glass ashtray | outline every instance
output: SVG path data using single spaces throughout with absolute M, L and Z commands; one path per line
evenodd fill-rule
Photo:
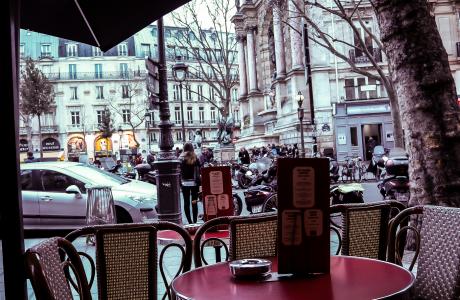
M 271 261 L 264 259 L 251 258 L 247 259 L 236 260 L 229 263 L 229 267 L 232 274 L 234 278 L 243 279 L 248 279 L 265 277 L 270 275 L 271 269 Z

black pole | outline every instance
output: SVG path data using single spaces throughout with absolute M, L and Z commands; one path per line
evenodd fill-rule
M 169 221 L 179 224 L 183 223 L 182 222 L 180 199 L 179 193 L 180 189 L 180 173 L 179 162 L 172 149 L 174 145 L 171 129 L 173 125 L 170 121 L 170 114 L 167 90 L 167 69 L 165 51 L 165 46 L 163 20 L 161 17 L 157 22 L 158 31 L 159 75 L 159 113 L 160 121 L 158 125 L 160 129 L 159 146 L 160 150 L 158 154 L 158 158 L 154 164 L 157 171 L 156 179 L 158 207 L 157 207 L 158 219 Z
M 314 103 L 313 96 L 312 79 L 311 62 L 309 45 L 308 30 L 307 26 L 308 25 L 304 24 L 304 41 L 305 57 L 307 76 L 307 81 L 309 96 L 310 107 L 311 123 L 313 125 L 315 124 Z
M 180 97 L 181 111 L 181 115 L 182 123 L 181 121 L 182 131 L 182 139 L 184 145 L 186 141 L 185 136 L 185 132 L 184 117 L 183 100 L 182 83 L 181 81 L 180 84 Z
M 4 101 L 0 116 L 0 125 L 6 133 L 3 138 L 4 146 L 4 154 L 3 169 L 13 171 L 13 175 L 5 176 L 4 191 L 7 201 L 3 201 L 0 205 L 0 238 L 2 242 L 2 256 L 3 260 L 5 299 L 27 299 L 25 272 L 23 256 L 24 248 L 23 221 L 20 182 L 19 178 L 20 170 L 19 164 L 18 133 L 18 116 L 19 56 L 19 30 L 20 26 L 19 17 L 20 0 L 7 0 L 0 3 L 1 36 L 6 38 L 5 54 L 1 56 L 2 76 L 5 88 L 4 97 L 9 101 Z

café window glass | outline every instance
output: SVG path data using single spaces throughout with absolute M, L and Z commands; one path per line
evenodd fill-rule
M 357 128 L 355 127 L 350 127 L 350 134 L 351 146 L 358 146 L 358 137 Z

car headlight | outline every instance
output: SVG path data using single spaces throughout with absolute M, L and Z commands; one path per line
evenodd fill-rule
M 248 170 L 245 174 L 247 176 L 251 176 L 254 174 L 252 172 Z
M 149 197 L 139 196 L 129 196 L 130 199 L 137 202 L 141 203 L 154 202 L 154 199 Z

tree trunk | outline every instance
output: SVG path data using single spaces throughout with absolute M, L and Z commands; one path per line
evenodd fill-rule
M 43 153 L 42 138 L 41 123 L 40 114 L 37 115 L 38 119 L 38 123 L 39 137 L 39 142 L 40 156 L 41 160 L 43 157 Z
M 387 91 L 390 103 L 391 109 L 391 115 L 393 123 L 393 128 L 394 146 L 396 147 L 405 148 L 404 143 L 402 126 L 401 121 L 400 111 L 399 107 L 398 98 L 393 88 L 389 89 L 387 89 Z
M 410 205 L 425 204 L 435 204 L 460 207 L 460 199 L 458 192 L 460 185 L 460 136 L 458 128 L 460 122 L 455 85 L 449 66 L 447 54 L 443 46 L 434 18 L 430 15 L 427 0 L 372 0 L 380 28 L 381 36 L 392 72 L 392 80 L 398 99 L 406 141 L 406 148 L 410 157 L 409 171 L 411 182 L 411 194 Z

